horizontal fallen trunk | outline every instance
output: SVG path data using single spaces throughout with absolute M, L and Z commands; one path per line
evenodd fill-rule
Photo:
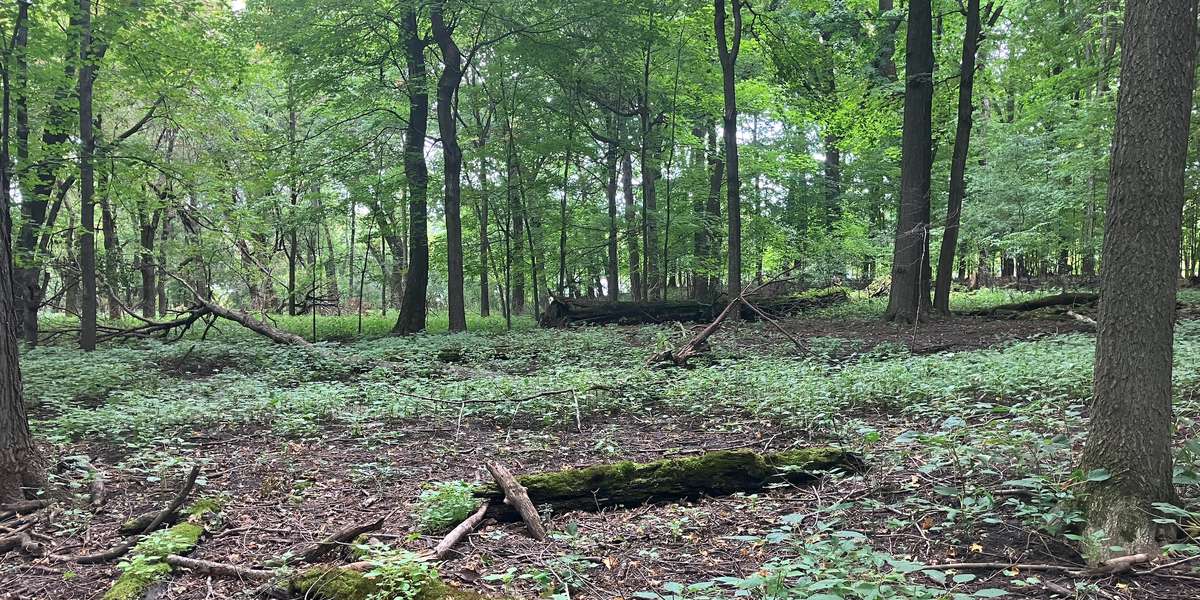
M 624 462 L 522 476 L 516 479 L 525 488 L 534 506 L 549 506 L 557 512 L 576 510 L 594 511 L 607 507 L 640 505 L 645 503 L 758 491 L 773 483 L 807 483 L 816 480 L 819 472 L 835 470 L 860 471 L 864 465 L 858 455 L 833 448 L 811 448 L 762 455 L 748 450 L 733 450 L 714 452 L 695 457 L 668 459 L 646 463 Z M 503 492 L 493 485 L 478 490 L 477 495 L 492 502 L 489 517 L 511 521 L 521 519 L 513 508 L 503 503 Z
M 724 300 L 708 303 L 693 300 L 652 302 L 617 302 L 555 298 L 541 316 L 539 322 L 542 327 L 562 327 L 574 325 L 639 324 L 658 324 L 674 322 L 710 322 L 718 317 L 727 304 Z M 828 288 L 795 295 L 755 297 L 752 303 L 763 312 L 773 318 L 804 310 L 834 305 L 848 300 L 847 290 L 843 288 Z M 761 317 L 751 308 L 743 305 L 738 311 L 743 320 L 757 320 Z
M 1039 309 L 1058 306 L 1074 306 L 1091 305 L 1099 302 L 1099 294 L 1086 292 L 1078 293 L 1063 293 L 1021 302 L 1000 305 L 987 309 L 963 313 L 972 316 L 989 316 L 998 314 L 1026 312 Z

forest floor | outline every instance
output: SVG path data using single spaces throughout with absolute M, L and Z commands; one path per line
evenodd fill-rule
M 203 466 L 196 496 L 221 497 L 224 507 L 191 557 L 248 566 L 262 563 L 349 524 L 385 518 L 377 539 L 398 549 L 427 550 L 441 537 L 419 531 L 429 503 L 419 498 L 436 483 L 490 481 L 483 460 L 494 457 L 518 474 L 627 460 L 646 461 L 736 447 L 770 451 L 830 444 L 861 452 L 870 468 L 863 474 L 828 474 L 813 486 L 778 486 L 760 493 L 545 516 L 551 539 L 536 543 L 519 524 L 487 522 L 438 567 L 443 578 L 463 587 L 515 597 L 708 599 L 736 597 L 958 599 L 1000 597 L 1078 597 L 1193 600 L 1200 588 L 1200 565 L 1189 563 L 1147 574 L 1089 578 L 1011 568 L 954 572 L 936 566 L 955 561 L 1078 565 L 1078 516 L 1069 503 L 1082 475 L 1071 471 L 1083 438 L 1094 343 L 1087 324 L 1071 319 L 961 317 L 905 327 L 881 323 L 879 300 L 864 300 L 783 321 L 804 346 L 802 350 L 766 323 L 738 323 L 712 338 L 712 351 L 689 369 L 646 368 L 647 356 L 690 336 L 689 328 L 660 326 L 537 330 L 524 321 L 520 330 L 330 342 L 318 350 L 274 346 L 224 325 L 208 339 L 111 345 L 91 354 L 53 345 L 25 353 L 23 368 L 34 427 L 49 456 L 52 490 L 60 499 L 35 526 L 53 554 L 83 554 L 113 547 L 123 520 L 159 508 L 174 495 L 190 465 Z M 84 565 L 25 557 L 14 551 L 0 557 L 0 598 L 99 599 L 121 572 L 118 563 Z M 1176 331 L 1177 483 L 1194 509 L 1200 497 L 1200 320 L 1184 319 Z M 232 579 L 211 579 L 175 570 L 163 598 L 234 598 L 257 586 Z M 89 478 L 104 478 L 107 503 L 97 509 L 88 504 Z M 1186 539 L 1168 548 L 1176 558 L 1200 554 L 1200 541 Z M 514 402 L 540 392 L 569 389 L 573 392 Z M 330 317 L 329 330 L 343 331 L 346 322 Z M 960 306 L 994 299 L 959 297 Z M 1200 306 L 1200 296 L 1184 294 L 1181 301 Z

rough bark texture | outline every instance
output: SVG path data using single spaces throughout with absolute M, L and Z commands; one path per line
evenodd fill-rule
M 728 219 L 728 266 L 727 291 L 730 296 L 737 296 L 742 290 L 741 275 L 742 269 L 739 159 L 737 140 L 737 122 L 738 112 L 736 96 L 736 77 L 735 68 L 740 48 L 742 28 L 741 0 L 734 0 L 732 4 L 733 19 L 731 40 L 727 38 L 726 23 L 727 17 L 725 0 L 714 0 L 714 23 L 719 59 L 722 67 L 724 110 L 723 117 Z
M 94 350 L 96 343 L 97 313 L 96 253 L 95 248 L 94 161 L 95 139 L 93 133 L 92 99 L 93 71 L 91 44 L 91 0 L 79 0 L 80 53 L 81 65 L 78 82 L 80 149 L 79 153 L 80 175 L 80 209 L 81 225 L 80 246 L 80 266 L 82 286 L 81 318 L 79 340 L 80 348 L 87 351 Z
M 403 20 L 407 38 L 406 43 L 410 112 L 405 139 L 404 166 L 408 186 L 410 223 L 409 242 L 409 264 L 404 283 L 404 293 L 399 317 L 393 329 L 393 334 L 406 335 L 422 331 L 426 328 L 426 300 L 429 270 L 429 255 L 427 221 L 428 172 L 424 154 L 429 108 L 424 51 L 426 44 L 418 29 L 416 7 L 405 13 Z
M 463 155 L 458 139 L 457 112 L 455 105 L 455 97 L 463 76 L 461 51 L 453 39 L 453 32 L 444 19 L 444 0 L 438 0 L 431 5 L 430 16 L 433 36 L 442 54 L 444 67 L 437 84 L 437 118 L 442 141 L 444 160 L 444 205 L 447 234 L 447 257 L 448 289 L 447 296 L 449 331 L 466 331 L 463 253 L 461 215 L 461 182 Z
M 618 175 L 617 170 L 618 154 L 619 150 L 616 144 L 610 144 L 605 157 L 605 163 L 607 183 L 606 188 L 606 196 L 608 216 L 607 257 L 606 272 L 608 299 L 616 302 L 619 298 L 619 283 L 620 279 L 619 258 L 617 200 Z
M 1120 554 L 1156 550 L 1156 526 L 1151 520 L 1151 503 L 1179 501 L 1172 484 L 1172 359 L 1185 169 L 1194 79 L 1196 4 L 1193 0 L 1129 0 L 1126 4 L 1117 110 L 1111 159 L 1095 369 L 1095 385 L 1088 439 L 1081 458 L 1084 470 L 1105 469 L 1112 477 L 1089 485 L 1085 503 L 1088 515 L 1087 533 L 1103 532 L 1102 541 L 1087 552 L 1092 563 Z
M 912 323 L 924 318 L 929 308 L 929 243 L 930 201 L 929 194 L 932 157 L 932 116 L 933 78 L 932 12 L 930 0 L 916 0 L 910 3 L 906 46 L 906 86 L 902 145 L 901 188 L 901 204 L 894 248 L 890 297 L 885 319 Z
M 864 465 L 857 455 L 833 448 L 796 449 L 773 454 L 760 454 L 747 450 L 718 451 L 695 457 L 668 459 L 647 463 L 625 462 L 523 476 L 516 479 L 526 490 L 535 506 L 551 506 L 556 513 L 573 510 L 595 511 L 606 507 L 633 506 L 648 503 L 756 491 L 772 483 L 807 483 L 818 479 L 816 473 L 834 470 L 859 471 Z M 506 520 L 520 519 L 514 510 L 501 502 L 504 493 L 495 487 L 486 487 L 476 494 L 491 501 L 494 517 Z
M 631 299 L 636 300 L 642 296 L 641 261 L 638 241 L 640 237 L 632 184 L 632 160 L 627 150 L 623 153 L 621 162 L 622 172 L 621 178 L 624 197 L 624 213 L 626 224 L 626 240 L 629 263 L 630 283 L 630 291 Z
M 976 57 L 980 36 L 980 0 L 966 0 L 966 25 L 960 69 L 956 132 L 952 158 L 948 201 L 944 232 L 940 250 L 934 302 L 934 309 L 944 315 L 948 315 L 953 265 L 958 242 L 963 200 L 966 193 L 965 174 L 972 124 L 973 107 L 972 102 Z

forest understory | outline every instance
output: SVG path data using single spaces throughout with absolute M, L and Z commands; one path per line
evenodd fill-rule
M 542 515 L 549 540 L 533 540 L 521 524 L 487 520 L 442 562 L 427 562 L 447 583 L 498 598 L 840 598 L 874 588 L 881 598 L 1195 598 L 1200 579 L 1195 562 L 1160 568 L 1145 564 L 1111 577 L 1064 572 L 1083 568 L 1072 492 L 1088 474 L 1070 473 L 1082 441 L 1092 378 L 1093 332 L 1086 320 L 1048 310 L 1011 317 L 964 316 L 906 327 L 879 321 L 880 299 L 860 299 L 778 321 L 801 346 L 765 321 L 728 323 L 688 369 L 645 366 L 647 356 L 685 341 L 703 326 L 617 326 L 545 330 L 522 320 L 511 333 L 499 322 L 480 320 L 472 333 L 322 343 L 312 348 L 278 346 L 224 322 L 200 340 L 200 327 L 175 344 L 147 341 L 109 344 L 92 353 L 51 345 L 26 352 L 22 365 L 34 432 L 59 462 L 48 469 L 53 504 L 32 517 L 45 557 L 0 554 L 0 594 L 7 598 L 103 598 L 132 559 L 83 566 L 51 557 L 102 552 L 124 539 L 117 530 L 131 517 L 159 509 L 176 495 L 191 466 L 201 467 L 193 499 L 218 500 L 190 557 L 251 568 L 298 550 L 345 526 L 383 519 L 383 527 L 368 534 L 373 550 L 342 544 L 321 560 L 333 566 L 374 551 L 373 572 L 386 574 L 387 558 L 420 556 L 476 507 L 463 490 L 491 480 L 484 462 L 495 459 L 517 475 L 630 460 L 642 462 L 736 449 L 766 452 L 832 445 L 859 453 L 868 467 L 862 473 L 825 473 L 812 485 L 773 485 L 762 492 Z M 1200 499 L 1200 395 L 1200 295 L 1184 289 L 1176 339 L 1176 481 L 1191 507 Z M 165 597 L 193 599 L 248 597 L 263 583 L 176 569 L 165 580 Z M 995 291 L 956 295 L 956 309 L 973 310 L 1035 295 Z M 957 562 L 1053 565 L 1060 569 L 938 567 Z M 334 339 L 346 319 L 322 317 L 318 330 Z M 1184 538 L 1173 548 L 1178 558 L 1194 556 L 1200 541 Z M 1179 515 L 1184 533 L 1198 535 L 1194 523 Z M 333 593 L 317 585 L 306 597 Z

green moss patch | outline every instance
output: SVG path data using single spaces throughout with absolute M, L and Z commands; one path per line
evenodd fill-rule
M 165 579 L 173 569 L 162 560 L 169 554 L 186 554 L 195 548 L 205 531 L 203 526 L 194 522 L 220 510 L 222 503 L 219 499 L 200 499 L 183 511 L 191 520 L 151 533 L 138 542 L 130 552 L 126 561 L 121 563 L 122 574 L 105 595 L 103 600 L 137 600 L 143 597 L 150 587 Z

